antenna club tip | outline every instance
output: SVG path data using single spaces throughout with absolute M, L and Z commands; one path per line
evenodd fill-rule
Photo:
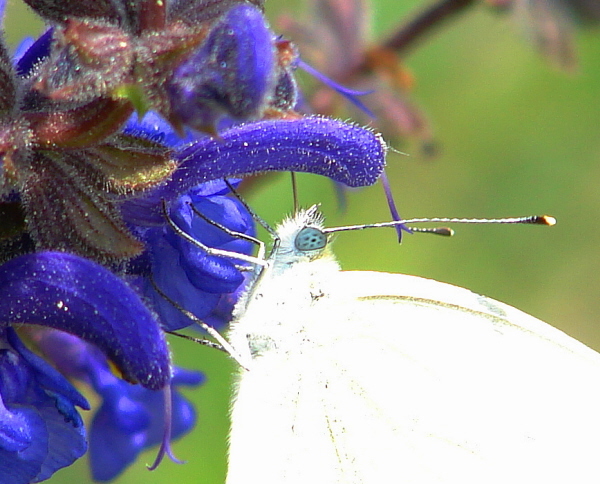
M 455 235 L 455 231 L 452 229 L 448 227 L 440 227 L 432 230 L 435 234 L 448 237 L 451 237 Z
M 556 218 L 548 215 L 538 216 L 539 221 L 538 222 L 539 224 L 549 226 L 554 226 L 557 222 Z

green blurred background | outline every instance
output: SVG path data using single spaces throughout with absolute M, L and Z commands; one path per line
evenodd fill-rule
M 423 159 L 416 149 L 408 155 L 389 154 L 389 175 L 402 216 L 408 217 L 436 216 L 491 217 L 549 213 L 559 220 L 554 228 L 523 226 L 456 226 L 457 236 L 451 239 L 418 235 L 407 237 L 399 247 L 392 230 L 347 233 L 337 237 L 335 251 L 345 268 L 409 273 L 439 280 L 467 288 L 511 304 L 563 330 L 600 351 L 600 249 L 600 32 L 582 30 L 576 35 L 581 68 L 576 75 L 563 74 L 548 66 L 528 42 L 511 15 L 499 15 L 480 4 L 429 38 L 405 60 L 418 81 L 411 96 L 426 111 L 441 149 L 436 159 Z M 229 385 L 232 365 L 218 352 L 183 341 L 171 341 L 177 364 L 206 371 L 209 381 L 203 388 L 186 394 L 197 404 L 200 425 L 174 446 L 176 455 L 188 463 L 179 466 L 166 460 L 155 472 L 148 472 L 144 465 L 153 461 L 155 450 L 145 454 L 115 482 L 121 484 L 186 482 L 216 484 L 224 481 Z M 380 186 L 349 192 L 347 211 L 340 212 L 331 183 L 316 176 L 300 176 L 301 204 L 321 203 L 329 225 L 372 222 L 390 219 L 388 209 Z M 268 221 L 275 224 L 293 209 L 289 176 L 280 174 L 248 194 L 249 204 Z M 373 15 L 376 37 L 380 37 L 423 3 L 418 1 L 376 0 Z M 26 33 L 39 33 L 41 27 L 18 1 L 11 1 L 5 27 L 12 46 Z M 55 484 L 91 481 L 85 458 L 75 465 L 56 474 L 49 482 Z M 298 7 L 295 2 L 266 2 L 270 16 Z

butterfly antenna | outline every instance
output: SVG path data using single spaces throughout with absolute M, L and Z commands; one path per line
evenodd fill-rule
M 180 228 L 171 217 L 168 211 L 166 202 L 163 198 L 162 203 L 162 211 L 165 219 L 174 232 L 192 244 L 207 252 L 207 254 L 220 257 L 224 257 L 230 259 L 236 259 L 263 267 L 266 263 L 264 257 L 256 257 L 243 254 L 237 252 L 218 249 L 206 246 Z
M 462 218 L 418 218 L 396 221 L 368 224 L 345 226 L 322 229 L 324 233 L 327 233 L 385 227 L 395 227 L 400 224 L 429 223 L 450 223 L 473 224 L 530 224 L 552 226 L 556 224 L 556 220 L 553 216 L 544 215 L 540 216 L 513 217 L 494 219 Z M 438 228 L 436 229 L 426 230 L 420 229 L 416 231 L 420 232 L 433 233 L 439 235 L 452 235 L 453 231 L 447 228 Z
M 156 283 L 154 277 L 150 274 L 149 279 L 151 284 L 158 294 L 193 322 L 201 327 L 205 332 L 216 340 L 216 343 L 208 340 L 193 337 L 170 331 L 165 332 L 175 335 L 179 337 L 193 341 L 199 344 L 221 350 L 227 353 L 243 367 L 247 369 L 247 366 L 240 355 L 222 335 L 214 328 L 183 307 L 167 295 Z
M 413 233 L 427 233 L 441 236 L 450 237 L 456 233 L 451 228 L 445 227 L 428 228 L 410 227 L 406 227 Z

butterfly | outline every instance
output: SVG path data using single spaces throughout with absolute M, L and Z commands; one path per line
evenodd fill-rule
M 236 308 L 228 339 L 241 363 L 233 393 L 227 484 L 296 484 L 467 483 L 600 482 L 600 355 L 557 329 L 510 306 L 459 287 L 410 275 L 362 271 L 342 271 L 330 252 L 329 241 L 330 229 L 325 229 L 317 206 L 291 217 L 278 227 L 275 247 Z

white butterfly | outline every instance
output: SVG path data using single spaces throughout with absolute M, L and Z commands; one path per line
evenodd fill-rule
M 408 275 L 373 272 L 343 272 L 329 253 L 320 215 L 314 207 L 283 223 L 277 231 L 281 241 L 243 300 L 238 305 L 229 340 L 243 363 L 232 404 L 228 484 L 263 484 L 504 483 L 600 483 L 600 355 L 560 331 L 512 307 L 455 286 Z

